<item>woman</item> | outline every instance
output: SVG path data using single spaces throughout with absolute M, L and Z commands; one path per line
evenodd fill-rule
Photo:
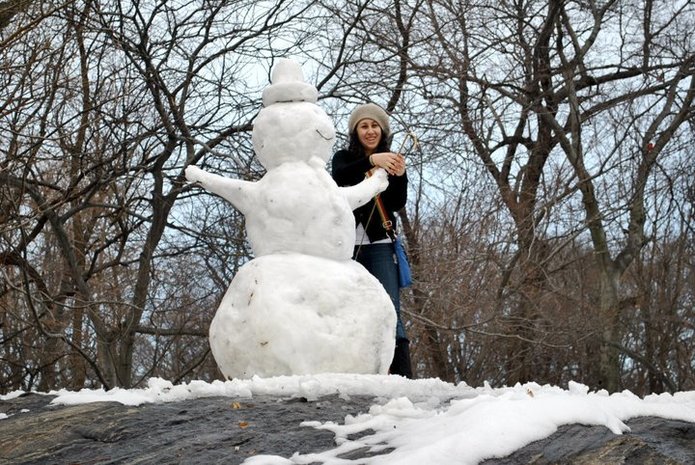
M 389 116 L 381 107 L 372 103 L 357 106 L 348 120 L 349 148 L 336 152 L 332 160 L 332 175 L 338 186 L 350 186 L 359 183 L 371 169 L 378 167 L 387 170 L 389 182 L 388 188 L 380 195 L 388 217 L 395 230 L 396 218 L 394 213 L 405 206 L 407 198 L 407 176 L 405 170 L 405 160 L 403 156 L 390 151 L 390 139 Z M 373 198 L 370 202 L 354 211 L 357 229 L 354 258 L 379 280 L 390 296 L 397 314 L 396 347 L 390 373 L 412 378 L 412 373 L 409 350 L 409 344 L 400 315 L 400 303 L 397 265 L 392 241 L 384 227 Z

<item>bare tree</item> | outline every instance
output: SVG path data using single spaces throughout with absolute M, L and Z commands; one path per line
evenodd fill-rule
M 24 12 L 31 6 L 32 2 L 27 0 L 8 0 L 0 3 L 0 30 L 6 29 L 11 22 L 14 17 L 18 14 Z
M 367 43 L 381 51 L 369 56 L 386 58 L 382 69 L 396 65 L 403 56 L 407 71 L 406 92 L 400 97 L 430 144 L 430 175 L 461 166 L 470 174 L 484 168 L 509 221 L 499 216 L 501 226 L 510 230 L 508 255 L 500 256 L 501 272 L 496 301 L 490 310 L 496 322 L 504 382 L 555 379 L 551 371 L 581 372 L 585 382 L 612 390 L 621 388 L 621 342 L 627 335 L 620 324 L 632 299 L 621 287 L 620 279 L 650 237 L 644 230 L 650 207 L 645 204 L 645 186 L 653 176 L 659 158 L 664 160 L 659 168 L 670 171 L 684 148 L 680 141 L 686 124 L 692 120 L 692 79 L 693 67 L 692 6 L 687 2 L 608 2 L 590 3 L 569 1 L 457 2 L 429 0 L 405 24 L 410 24 L 407 47 L 393 48 L 394 28 L 371 28 L 388 36 Z M 568 331 L 557 326 L 564 318 L 552 307 L 578 298 L 572 288 L 565 288 L 563 271 L 580 257 L 593 261 L 584 293 L 582 337 L 567 339 Z M 452 341 L 441 329 L 431 332 L 435 347 L 445 341 L 436 375 L 451 378 Z M 578 362 L 553 360 L 557 347 L 571 353 L 570 341 L 581 356 L 581 369 L 570 368 Z M 396 5 L 378 5 L 385 10 L 396 13 Z M 439 322 L 429 328 L 456 326 Z M 578 254 L 562 253 L 570 245 Z M 497 235 L 481 238 L 491 243 Z M 444 196 L 457 197 L 450 189 Z
M 299 24 L 307 17 L 307 7 L 298 8 L 283 1 L 259 5 L 236 2 L 203 2 L 185 5 L 87 1 L 67 3 L 34 23 L 31 6 L 5 32 L 14 38 L 2 49 L 3 89 L 1 98 L 4 157 L 0 178 L 8 214 L 3 220 L 1 257 L 8 285 L 3 289 L 3 346 L 9 362 L 25 366 L 6 375 L 10 383 L 39 383 L 43 390 L 67 383 L 78 389 L 84 382 L 106 386 L 130 386 L 155 373 L 179 380 L 204 370 L 207 377 L 217 376 L 207 348 L 207 326 L 222 291 L 221 284 L 248 255 L 241 218 L 213 199 L 205 202 L 184 183 L 183 170 L 192 163 L 213 167 L 238 177 L 254 178 L 260 169 L 252 162 L 249 133 L 265 80 L 255 61 L 263 55 L 271 62 L 276 53 L 270 40 L 284 32 L 297 43 L 308 29 Z M 27 346 L 21 335 L 39 334 L 38 342 Z M 213 278 L 199 278 L 220 263 Z M 194 216 L 201 224 L 190 224 Z
M 135 385 L 150 375 L 177 380 L 218 377 L 205 337 L 210 319 L 233 274 L 250 256 L 242 216 L 223 203 L 184 184 L 183 171 L 190 163 L 243 179 L 257 179 L 264 171 L 253 159 L 249 134 L 275 57 L 290 56 L 301 61 L 345 140 L 345 122 L 354 105 L 370 100 L 392 111 L 395 149 L 410 129 L 420 138 L 420 148 L 408 152 L 411 201 L 400 216 L 417 282 L 402 297 L 418 375 L 472 383 L 563 382 L 573 379 L 611 390 L 627 387 L 643 392 L 692 388 L 692 320 L 693 174 L 683 162 L 693 136 L 694 8 L 689 1 L 467 0 L 272 2 L 109 2 L 82 0 L 67 2 L 4 2 L 0 7 L 0 259 L 0 389 Z

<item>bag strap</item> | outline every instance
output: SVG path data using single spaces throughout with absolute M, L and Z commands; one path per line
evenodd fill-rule
M 396 235 L 395 231 L 393 228 L 393 223 L 388 216 L 380 194 L 378 194 L 374 197 L 375 205 L 381 218 L 382 226 L 386 232 L 388 237 L 395 243 Z M 373 174 L 371 170 L 367 172 L 367 177 L 369 177 Z
M 393 224 L 387 215 L 385 207 L 381 198 L 378 193 L 375 197 L 375 204 L 380 215 L 382 221 L 382 225 L 386 232 L 389 238 L 393 241 L 395 241 L 395 231 L 393 228 Z

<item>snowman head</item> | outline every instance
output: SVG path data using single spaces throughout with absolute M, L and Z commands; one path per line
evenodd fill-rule
M 332 121 L 324 111 L 316 104 L 318 93 L 315 87 L 305 82 L 299 65 L 290 59 L 281 59 L 273 69 L 270 85 L 263 92 L 263 108 L 255 120 L 252 135 L 254 149 L 262 165 L 269 170 L 287 161 L 308 161 L 317 156 L 325 163 L 330 156 L 335 139 L 335 129 Z

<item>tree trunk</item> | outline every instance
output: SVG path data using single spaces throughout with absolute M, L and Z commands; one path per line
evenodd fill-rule
M 621 346 L 621 335 L 619 323 L 620 315 L 620 304 L 617 291 L 619 287 L 619 281 L 621 272 L 611 268 L 600 270 L 599 306 L 600 322 L 600 334 L 598 378 L 596 387 L 608 390 L 610 392 L 620 391 L 620 359 L 617 347 Z

